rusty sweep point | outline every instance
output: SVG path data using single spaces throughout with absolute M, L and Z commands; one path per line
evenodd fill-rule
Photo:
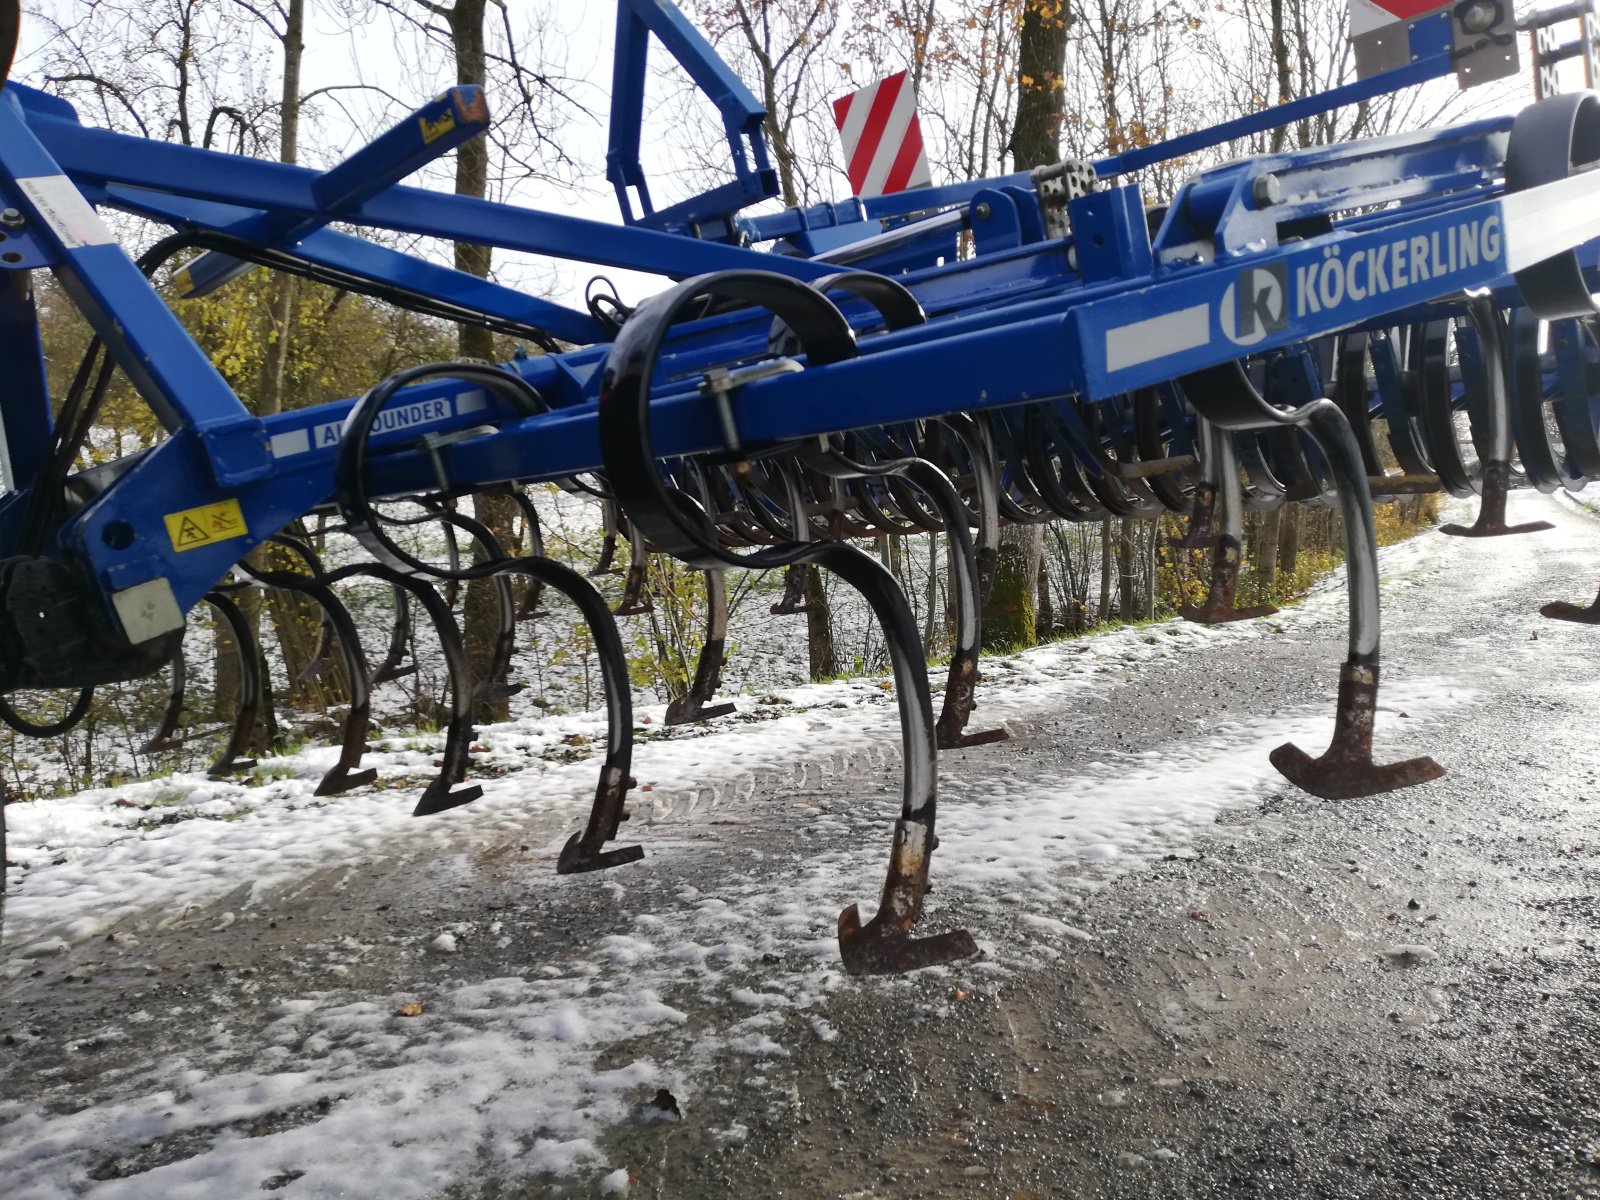
M 1202 604 L 1185 604 L 1179 608 L 1180 618 L 1196 623 L 1213 625 L 1271 615 L 1279 611 L 1275 605 L 1267 604 L 1240 608 L 1236 605 L 1237 585 L 1242 550 L 1237 539 L 1230 535 L 1224 535 L 1217 540 L 1212 563 L 1212 575 L 1206 601 Z
M 413 816 L 426 816 L 449 810 L 471 802 L 482 796 L 482 788 L 476 785 L 468 785 L 452 789 L 453 785 L 442 775 L 433 781 L 423 793 L 413 811 Z
M 1423 783 L 1443 776 L 1446 772 L 1434 759 L 1425 756 L 1386 765 L 1372 763 L 1369 752 L 1364 758 L 1336 754 L 1333 746 L 1320 758 L 1313 758 L 1293 743 L 1287 743 L 1270 752 L 1270 761 L 1290 782 L 1310 793 L 1325 799 L 1348 799 L 1376 795 Z
M 575 833 L 567 841 L 558 859 L 557 873 L 561 875 L 594 872 L 642 860 L 645 855 L 642 845 L 627 846 L 599 852 L 586 849 L 583 845 L 583 835 Z
M 839 915 L 838 930 L 841 958 L 849 974 L 894 974 L 950 962 L 975 955 L 978 946 L 965 929 L 924 938 L 912 938 L 910 931 L 920 917 L 923 898 L 926 893 L 928 856 L 938 843 L 930 828 L 919 821 L 903 818 L 897 822 L 890 864 L 880 905 L 873 919 L 863 927 L 857 906 L 852 904 Z
M 1454 524 L 1440 526 L 1440 532 L 1452 536 L 1475 537 L 1505 536 L 1553 529 L 1553 524 L 1547 521 L 1535 521 L 1512 525 L 1505 524 L 1505 511 L 1510 478 L 1510 467 L 1508 463 L 1486 462 L 1483 469 L 1483 488 L 1479 513 L 1471 527 Z
M 975 747 L 1010 740 L 1012 734 L 1003 727 L 986 731 L 971 733 L 962 732 L 948 733 L 942 728 L 937 730 L 937 748 L 943 750 Z
M 373 782 L 377 776 L 377 768 L 368 768 L 353 772 L 341 766 L 337 766 L 325 775 L 315 790 L 314 795 L 319 796 L 337 795 Z
M 1600 624 L 1600 596 L 1595 601 L 1586 607 L 1563 601 L 1552 602 L 1541 607 L 1540 614 L 1547 618 L 1586 624 Z
M 841 912 L 838 923 L 838 933 L 841 958 L 847 972 L 853 975 L 894 974 L 957 961 L 975 955 L 978 948 L 969 931 L 959 930 L 927 937 L 913 938 L 897 923 L 885 920 L 882 911 L 863 927 L 860 921 L 858 906 L 853 904 Z
M 1280 610 L 1276 606 L 1269 604 L 1240 608 L 1224 603 L 1214 603 L 1210 601 L 1203 605 L 1186 604 L 1180 607 L 1179 614 L 1182 619 L 1195 623 L 1213 625 L 1273 615 Z
M 1328 749 L 1320 758 L 1313 758 L 1290 742 L 1276 748 L 1269 756 L 1272 765 L 1295 785 L 1312 794 L 1327 799 L 1348 799 L 1385 793 L 1441 777 L 1446 771 L 1429 756 L 1381 766 L 1372 761 L 1372 741 L 1378 685 L 1378 668 L 1346 664 L 1341 673 L 1334 735 Z

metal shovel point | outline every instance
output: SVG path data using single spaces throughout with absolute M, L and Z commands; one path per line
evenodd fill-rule
M 1379 794 L 1418 784 L 1444 776 L 1444 768 L 1427 756 L 1385 765 L 1375 764 L 1372 759 L 1372 742 L 1378 685 L 1378 668 L 1347 665 L 1341 672 L 1335 733 L 1328 749 L 1320 758 L 1313 758 L 1291 742 L 1278 747 L 1269 754 L 1273 766 L 1299 788 L 1325 799 L 1349 799 Z
M 893 974 L 953 962 L 975 955 L 979 950 L 969 931 L 961 930 L 914 939 L 909 931 L 918 919 L 927 886 L 927 827 L 904 819 L 897 822 L 889 871 L 879 909 L 870 921 L 862 925 L 857 904 L 842 910 L 837 923 L 840 951 L 845 968 L 852 975 Z
M 1479 513 L 1472 527 L 1453 524 L 1441 526 L 1440 532 L 1447 535 L 1469 537 L 1493 537 L 1541 531 L 1555 528 L 1549 521 L 1534 521 L 1509 526 L 1504 522 L 1511 468 L 1508 462 L 1491 462 L 1484 465 L 1483 488 Z

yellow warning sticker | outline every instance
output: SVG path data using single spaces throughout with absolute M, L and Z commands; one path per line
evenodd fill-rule
M 240 505 L 234 498 L 224 501 L 165 515 L 164 519 L 171 543 L 176 551 L 185 551 L 246 535 L 248 530 Z
M 453 112 L 447 110 L 437 121 L 430 122 L 426 117 L 419 117 L 419 122 L 422 138 L 425 145 L 431 143 L 454 130 L 457 123 Z

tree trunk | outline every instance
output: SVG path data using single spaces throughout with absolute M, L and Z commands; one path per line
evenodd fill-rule
M 328 698 L 314 680 L 301 684 L 298 677 L 310 663 L 320 637 L 320 612 L 315 602 L 294 593 L 276 590 L 267 593 L 265 601 L 290 686 L 292 703 L 302 706 L 324 706 Z M 282 412 L 289 351 L 293 340 L 297 278 L 285 272 L 273 276 L 262 337 L 267 347 L 257 379 L 254 412 L 261 418 Z M 285 24 L 280 39 L 285 57 L 280 94 L 280 162 L 293 165 L 297 160 L 305 0 L 290 0 L 284 12 Z M 217 646 L 217 700 L 219 711 L 238 702 L 239 677 L 236 653 L 229 644 Z M 238 596 L 242 613 L 260 644 L 262 593 L 253 590 Z M 296 569 L 299 565 L 276 562 L 264 545 L 246 556 L 253 569 Z M 269 707 L 260 729 L 275 730 L 277 722 Z M 258 753 L 267 749 L 267 739 L 261 738 L 253 749 Z
M 1279 573 L 1287 579 L 1289 586 L 1293 586 L 1297 568 L 1303 511 L 1299 506 L 1286 506 L 1282 513 L 1280 536 L 1277 546 Z
M 1019 83 L 1017 113 L 1009 147 L 1017 170 L 1025 170 L 1059 160 L 1059 135 L 1064 112 L 1064 71 L 1071 11 L 1063 0 L 1027 0 L 1019 36 Z
M 1060 128 L 1063 115 L 1064 71 L 1069 16 L 1067 6 L 1054 0 L 1030 0 L 1024 11 L 1019 44 L 1019 82 L 1017 116 L 1009 147 L 1017 170 L 1024 170 L 1058 161 Z M 1043 528 L 1038 525 L 1008 526 L 1002 530 L 994 584 L 983 614 L 983 644 L 989 647 L 1033 645 L 1038 637 L 1038 578 L 1043 555 Z
M 1156 618 L 1156 596 L 1158 585 L 1157 562 L 1157 542 L 1161 535 L 1159 518 L 1149 523 L 1146 529 L 1147 537 L 1144 553 L 1146 588 L 1145 595 L 1145 619 L 1152 621 Z
M 809 667 L 812 680 L 817 681 L 833 678 L 841 674 L 831 624 L 831 614 L 820 574 L 816 567 L 808 565 L 802 568 L 805 572 L 805 599 L 808 634 Z
M 509 700 L 502 692 L 507 681 L 504 669 L 495 678 L 493 668 L 499 625 L 497 585 L 488 578 L 469 582 L 463 605 L 463 636 L 474 681 L 487 687 L 491 695 L 477 704 L 473 718 L 480 723 L 506 720 L 509 715 Z M 483 85 L 486 81 L 485 0 L 457 0 L 445 15 L 451 32 L 458 85 Z M 487 195 L 488 169 L 488 142 L 482 135 L 465 142 L 456 150 L 456 195 L 481 198 Z M 473 515 L 496 535 L 503 547 L 514 547 L 517 509 L 510 496 L 479 494 L 473 497 Z M 490 247 L 458 241 L 453 248 L 455 269 L 487 279 L 492 265 Z M 458 329 L 458 352 L 461 358 L 492 361 L 495 356 L 491 331 L 470 325 Z M 482 561 L 481 547 L 474 554 L 475 561 Z
M 1270 26 L 1271 48 L 1276 77 L 1277 103 L 1281 105 L 1291 99 L 1291 74 L 1284 18 L 1284 0 L 1270 0 Z M 1270 152 L 1275 154 L 1282 151 L 1288 134 L 1288 126 L 1278 126 L 1271 134 Z
M 1051 586 L 1048 569 L 1041 554 L 1041 562 L 1037 578 L 1037 601 L 1036 636 L 1041 640 L 1048 640 L 1055 633 L 1056 619 L 1051 592 Z
M 1111 517 L 1104 517 L 1100 523 L 1100 612 L 1097 619 L 1102 626 L 1111 619 Z
M 1117 564 L 1119 579 L 1119 615 L 1124 624 L 1136 620 L 1139 612 L 1137 575 L 1135 569 L 1134 543 L 1136 534 L 1134 517 L 1121 517 L 1117 549 Z
M 1007 526 L 1000 541 L 994 581 L 983 611 L 982 636 L 984 647 L 992 649 L 1005 649 L 1035 645 L 1037 641 L 1037 583 L 1043 551 L 1043 531 L 1040 525 Z
M 1279 549 L 1281 543 L 1284 508 L 1277 508 L 1261 515 L 1259 533 L 1255 543 L 1256 551 L 1252 565 L 1253 574 L 1263 602 L 1270 602 L 1276 584 Z

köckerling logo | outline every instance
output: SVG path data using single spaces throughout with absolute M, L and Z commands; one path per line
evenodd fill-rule
M 1222 330 L 1229 340 L 1239 345 L 1252 345 L 1287 327 L 1289 314 L 1285 264 L 1275 263 L 1265 266 L 1248 268 L 1240 271 L 1237 282 L 1228 286 L 1222 296 L 1219 315 Z

